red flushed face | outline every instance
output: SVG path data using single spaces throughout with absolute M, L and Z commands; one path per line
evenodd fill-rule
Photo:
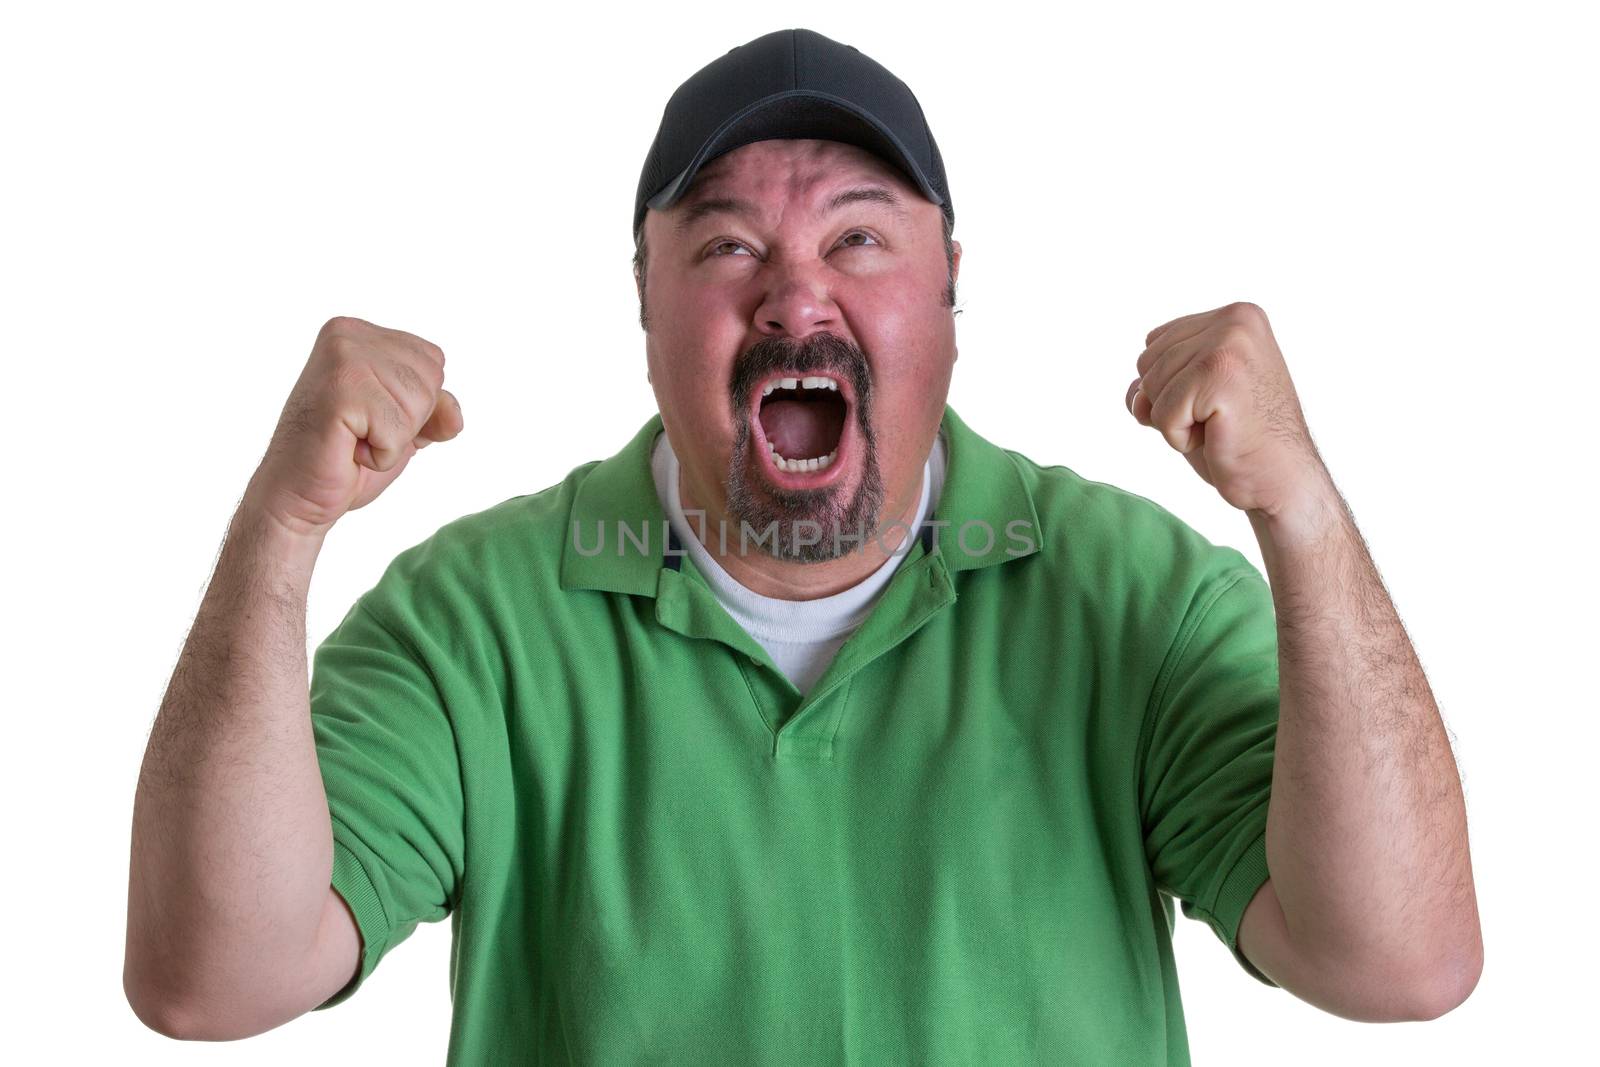
M 816 546 L 785 547 L 784 556 L 804 563 L 836 558 L 834 528 L 850 534 L 897 519 L 917 503 L 921 472 L 942 415 L 956 353 L 953 314 L 947 296 L 960 253 L 947 263 L 941 213 L 893 166 L 860 148 L 831 141 L 773 140 L 744 145 L 703 167 L 687 195 L 666 212 L 646 212 L 647 271 L 641 297 L 646 314 L 648 367 L 664 425 L 681 462 L 683 504 L 736 531 L 742 521 L 760 531 L 775 519 L 785 531 L 802 519 L 819 524 L 826 534 Z

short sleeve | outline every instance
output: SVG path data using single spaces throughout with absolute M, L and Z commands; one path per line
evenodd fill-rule
M 388 585 L 384 583 L 358 601 L 314 653 L 310 690 L 310 708 L 316 747 L 332 822 L 334 854 L 331 882 L 353 912 L 362 940 L 360 968 L 352 982 L 316 1010 L 342 1003 L 362 984 L 388 950 L 407 938 L 419 922 L 439 921 L 449 914 L 462 874 L 464 842 L 462 787 L 456 733 L 437 679 L 438 660 L 419 628 L 384 619 Z
M 1244 909 L 1268 877 L 1265 834 L 1279 706 L 1276 618 L 1269 584 L 1241 554 L 1225 550 L 1232 562 L 1201 586 L 1184 617 L 1156 681 L 1148 711 L 1141 784 L 1146 855 L 1159 889 L 1179 899 L 1185 916 L 1206 922 L 1250 975 L 1276 988 L 1238 949 L 1237 936 Z

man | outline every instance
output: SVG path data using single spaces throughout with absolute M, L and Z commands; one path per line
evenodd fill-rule
M 1145 499 L 995 446 L 945 403 L 956 352 L 952 308 L 961 252 L 940 156 L 911 91 L 868 57 L 811 32 L 790 29 L 738 47 L 685 82 L 668 105 L 635 201 L 636 271 L 650 376 L 660 409 L 613 458 L 580 466 L 558 485 L 457 520 L 397 558 L 319 648 L 306 696 L 304 594 L 321 539 L 344 512 L 371 502 L 420 449 L 463 428 L 436 345 L 348 318 L 327 323 L 241 506 L 151 738 L 136 805 L 125 987 L 141 1019 L 174 1037 L 244 1037 L 346 999 L 419 921 L 453 920 L 451 1062 L 1187 1063 L 1185 1028 L 1170 940 L 1175 900 L 1216 932 L 1251 976 L 1353 1020 L 1432 1019 L 1465 999 L 1482 965 L 1460 784 L 1426 681 L 1348 513 L 1317 456 L 1266 316 L 1248 302 L 1174 319 L 1149 333 L 1125 402 L 1252 523 L 1269 577 Z

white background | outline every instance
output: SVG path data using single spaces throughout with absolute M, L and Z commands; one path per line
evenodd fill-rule
M 241 1043 L 177 1044 L 142 1027 L 120 990 L 132 797 L 144 744 L 231 514 L 323 320 L 349 313 L 439 342 L 467 420 L 459 440 L 425 452 L 380 501 L 340 522 L 318 562 L 307 632 L 317 644 L 397 553 L 456 517 L 550 485 L 579 463 L 613 454 L 653 411 L 630 272 L 630 206 L 666 97 L 698 67 L 763 32 L 800 24 L 861 48 L 913 87 L 943 148 L 964 252 L 953 405 L 975 429 L 1005 446 L 1150 497 L 1261 565 L 1250 525 L 1122 405 L 1146 331 L 1176 316 L 1248 299 L 1268 311 L 1324 457 L 1351 505 L 1428 672 L 1463 770 L 1488 963 L 1468 1003 L 1431 1024 L 1362 1025 L 1337 1018 L 1251 980 L 1202 924 L 1181 919 L 1177 949 L 1196 1064 L 1565 1061 L 1588 1021 L 1595 944 L 1588 912 L 1596 704 L 1581 665 L 1592 656 L 1596 300 L 1595 29 L 1580 5 L 1256 4 L 912 7 L 882 13 L 861 4 L 584 5 L 576 17 L 513 7 L 311 4 L 8 5 L 1 28 L 0 309 L 6 353 L 7 678 L 4 804 L 11 896 L 2 1054 L 14 1062 L 440 1063 L 449 1029 L 448 922 L 419 929 L 349 1002 Z

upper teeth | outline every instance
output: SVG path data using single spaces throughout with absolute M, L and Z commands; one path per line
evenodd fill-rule
M 762 396 L 766 396 L 777 389 L 823 389 L 838 390 L 838 384 L 836 380 L 828 376 L 822 375 L 815 375 L 802 378 L 788 377 L 771 381 L 764 386 Z

